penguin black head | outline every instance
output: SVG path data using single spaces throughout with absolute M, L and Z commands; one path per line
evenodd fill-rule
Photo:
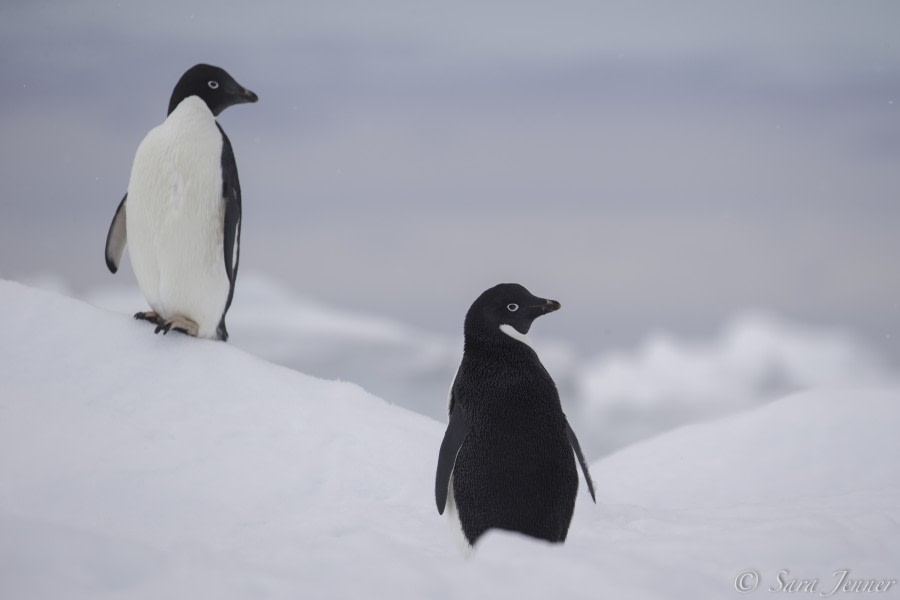
M 222 68 L 205 64 L 197 64 L 184 73 L 174 88 L 170 101 L 167 114 L 171 114 L 182 101 L 191 96 L 198 96 L 206 103 L 213 115 L 217 116 L 226 108 L 236 104 L 257 102 L 258 98 L 256 94 L 240 85 Z
M 536 297 L 521 285 L 508 283 L 495 286 L 482 293 L 471 306 L 466 316 L 464 330 L 466 340 L 495 340 L 503 333 L 511 334 L 515 337 L 512 331 L 504 332 L 505 327 L 510 327 L 523 336 L 527 334 L 534 320 L 542 315 L 558 310 L 561 305 L 557 301 Z

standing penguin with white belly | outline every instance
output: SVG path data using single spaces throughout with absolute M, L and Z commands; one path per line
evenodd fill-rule
M 563 413 L 556 386 L 531 346 L 527 334 L 535 318 L 561 308 L 558 302 L 536 297 L 519 284 L 500 284 L 482 293 L 467 312 L 464 328 L 464 354 L 450 392 L 449 407 L 450 419 L 439 453 L 435 486 L 437 509 L 442 515 L 446 506 L 451 520 L 458 522 L 469 548 L 490 528 L 512 530 L 553 542 L 564 542 L 573 514 L 578 485 L 576 456 L 593 499 L 593 484 L 576 437 Z
M 109 271 L 116 273 L 127 241 L 133 271 L 151 310 L 135 314 L 135 318 L 149 321 L 157 326 L 155 332 L 174 330 L 194 336 L 225 341 L 228 337 L 224 319 L 233 298 L 238 266 L 241 225 L 241 191 L 231 143 L 215 117 L 231 105 L 258 101 L 257 95 L 240 85 L 224 69 L 199 63 L 184 73 L 173 90 L 166 120 L 147 134 L 136 152 L 127 192 L 118 207 L 108 233 L 105 256 Z

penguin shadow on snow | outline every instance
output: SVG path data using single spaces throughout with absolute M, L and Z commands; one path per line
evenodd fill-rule
M 199 63 L 186 71 L 178 81 L 171 95 L 166 120 L 147 134 L 136 151 L 127 191 L 116 211 L 106 239 L 105 256 L 108 269 L 116 274 L 127 243 L 132 267 L 139 286 L 151 309 L 134 315 L 136 319 L 148 321 L 156 325 L 155 333 L 173 330 L 194 336 L 225 341 L 228 337 L 225 316 L 232 302 L 239 263 L 241 223 L 241 192 L 236 163 L 230 140 L 215 118 L 226 108 L 236 104 L 257 102 L 257 95 L 239 84 L 222 68 Z
M 477 540 L 491 528 L 510 530 L 558 544 L 565 541 L 572 518 L 578 487 L 577 459 L 592 498 L 596 502 L 593 483 L 578 441 L 563 412 L 555 383 L 540 361 L 527 335 L 534 320 L 561 307 L 557 301 L 536 297 L 520 284 L 500 284 L 482 293 L 470 307 L 464 321 L 464 353 L 449 392 L 449 423 L 440 447 L 435 480 L 435 498 L 439 514 L 446 512 L 454 530 L 461 532 L 465 554 L 469 555 Z

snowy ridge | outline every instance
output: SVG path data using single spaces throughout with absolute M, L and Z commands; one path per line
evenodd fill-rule
M 444 424 L 384 402 L 352 384 L 320 380 L 262 361 L 231 345 L 176 336 L 153 336 L 146 324 L 60 296 L 0 280 L 0 598 L 472 598 L 663 598 L 732 597 L 739 572 L 758 569 L 764 587 L 776 586 L 778 570 L 789 569 L 795 577 L 821 578 L 821 589 L 828 592 L 834 570 L 849 569 L 854 577 L 900 579 L 900 435 L 900 391 L 892 387 L 811 391 L 715 422 L 689 426 L 623 450 L 592 465 L 599 505 L 592 505 L 582 484 L 567 545 L 551 546 L 507 532 L 489 532 L 469 561 L 460 558 L 447 525 L 433 507 L 433 468 Z M 881 598 L 900 594 L 896 585 Z
M 804 326 L 761 313 L 747 313 L 736 317 L 711 339 L 686 340 L 659 331 L 633 349 L 612 349 L 597 357 L 582 357 L 565 342 L 548 339 L 554 330 L 551 322 L 543 323 L 533 340 L 543 363 L 555 379 L 567 414 L 577 421 L 586 457 L 595 458 L 684 424 L 707 420 L 765 404 L 794 391 L 813 388 L 897 385 L 898 379 L 882 358 L 855 337 L 844 331 Z M 445 392 L 458 366 L 462 351 L 462 330 L 451 336 L 416 329 L 389 319 L 338 310 L 297 294 L 277 282 L 250 272 L 241 274 L 239 298 L 229 313 L 230 344 L 272 362 L 320 377 L 353 381 L 387 401 L 442 421 L 446 418 Z M 116 285 L 90 290 L 83 298 L 96 306 L 127 314 L 147 306 L 136 285 Z M 64 283 L 38 280 L 35 284 L 65 291 Z

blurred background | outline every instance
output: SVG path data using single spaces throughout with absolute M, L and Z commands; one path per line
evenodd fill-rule
M 0 276 L 57 290 L 130 315 L 144 306 L 128 265 L 113 277 L 101 259 L 106 231 L 127 185 L 133 153 L 146 132 L 164 119 L 170 91 L 184 70 L 200 61 L 219 65 L 260 96 L 259 104 L 233 107 L 218 117 L 235 147 L 244 195 L 241 273 L 229 323 L 233 345 L 317 376 L 354 381 L 390 401 L 444 419 L 447 388 L 458 363 L 464 312 L 481 290 L 511 280 L 562 303 L 563 310 L 537 322 L 531 336 L 563 393 L 564 405 L 592 458 L 673 426 L 745 408 L 805 387 L 871 384 L 894 378 L 900 359 L 900 47 L 897 40 L 900 6 L 897 2 L 763 1 L 754 3 L 561 0 L 550 2 L 277 1 L 248 4 L 185 0 L 153 2 L 6 0 L 0 8 L 0 65 L 4 89 L 0 106 Z

